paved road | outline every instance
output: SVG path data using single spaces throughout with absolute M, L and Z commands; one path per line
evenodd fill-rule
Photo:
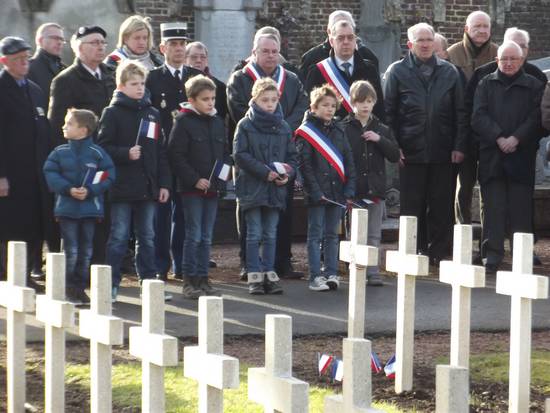
M 233 284 L 221 283 L 215 285 L 223 292 L 225 317 L 225 333 L 233 335 L 252 334 L 263 334 L 265 314 L 278 313 L 287 314 L 293 317 L 293 332 L 298 335 L 319 334 L 337 334 L 346 332 L 348 284 L 344 281 L 337 292 L 322 293 L 308 291 L 306 281 L 283 281 L 284 294 L 280 296 L 250 296 L 244 283 Z M 419 279 L 416 288 L 416 331 L 446 330 L 450 328 L 451 287 L 432 279 Z M 486 288 L 474 290 L 472 294 L 472 330 L 500 330 L 509 328 L 510 318 L 510 298 L 495 293 L 495 277 L 488 279 Z M 392 334 L 395 330 L 396 306 L 396 278 L 385 277 L 385 287 L 367 287 L 366 310 L 366 334 Z M 180 293 L 180 284 L 170 283 L 166 288 L 174 294 L 174 300 L 166 305 L 166 333 L 183 338 L 197 335 L 197 302 L 183 299 Z M 139 324 L 141 318 L 139 292 L 134 286 L 121 289 L 120 300 L 114 306 L 114 314 L 125 319 L 126 333 L 129 326 Z M 550 328 L 550 299 L 536 301 L 533 306 L 533 328 Z M 43 341 L 43 331 L 37 321 L 29 315 L 28 341 Z M 0 338 L 4 340 L 6 311 L 0 308 Z

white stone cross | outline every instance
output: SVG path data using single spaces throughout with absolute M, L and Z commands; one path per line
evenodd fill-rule
M 511 272 L 503 271 L 497 271 L 496 291 L 497 293 L 511 296 L 510 360 L 509 369 L 509 412 L 529 412 L 529 403 L 531 360 L 531 345 L 532 299 L 546 299 L 548 295 L 548 277 L 532 275 L 533 243 L 533 234 L 515 233 L 513 240 L 513 267 Z
M 123 345 L 123 324 L 122 319 L 112 316 L 111 307 L 111 267 L 103 265 L 92 265 L 91 270 L 91 306 L 89 310 L 81 310 L 79 314 L 79 335 L 90 340 L 90 394 L 91 398 L 90 409 L 92 413 L 107 413 L 112 411 L 112 388 L 111 384 L 112 356 L 111 345 Z
M 142 360 L 142 413 L 160 413 L 165 412 L 164 367 L 177 366 L 177 338 L 164 334 L 165 319 L 164 302 L 164 282 L 157 280 L 144 280 L 142 286 L 142 327 L 129 327 L 129 350 L 130 354 Z
M 26 247 L 25 242 L 8 242 L 7 271 L 7 281 L 0 282 L 0 305 L 6 308 L 7 314 L 7 413 L 25 412 L 26 393 L 25 388 L 25 360 L 26 332 L 25 313 L 35 311 L 35 293 L 33 289 L 26 287 L 26 270 L 27 266 Z
M 223 299 L 219 297 L 208 297 L 204 296 L 199 298 L 199 326 L 198 330 L 199 340 L 198 346 L 184 347 L 184 376 L 191 378 L 199 382 L 199 413 L 223 413 L 223 389 L 235 389 L 239 387 L 239 363 L 238 359 L 223 354 Z
M 45 413 L 52 413 L 63 412 L 65 404 L 65 329 L 73 327 L 75 323 L 75 307 L 72 303 L 65 301 L 65 256 L 61 253 L 49 253 L 47 257 L 46 270 L 46 295 L 38 295 L 36 301 L 36 319 L 45 323 Z
M 325 396 L 324 413 L 375 413 L 381 411 L 371 407 L 372 400 L 371 387 L 371 365 L 370 367 L 371 341 L 360 338 L 345 338 L 343 341 L 343 361 L 344 365 L 343 388 L 343 395 Z
M 423 276 L 428 274 L 429 268 L 429 261 L 427 256 L 417 255 L 417 217 L 401 216 L 399 228 L 399 251 L 387 251 L 386 266 L 387 271 L 398 273 L 396 328 L 396 360 L 395 389 L 396 393 L 412 390 L 413 378 L 414 325 L 415 319 L 415 294 L 416 276 Z
M 472 225 L 454 225 L 453 261 L 440 261 L 440 281 L 452 285 L 452 310 L 451 333 L 451 350 L 450 365 L 469 368 L 470 338 L 471 288 L 485 287 L 485 267 L 471 265 L 472 259 Z
M 292 318 L 285 315 L 268 315 L 266 317 L 265 368 L 248 368 L 248 399 L 263 405 L 265 413 L 308 413 L 308 400 L 309 384 L 305 382 L 292 377 Z
M 356 208 L 352 210 L 351 229 L 351 240 L 340 242 L 340 260 L 344 261 L 349 263 L 349 292 L 348 315 L 348 338 L 364 338 L 365 334 L 365 304 L 366 282 L 366 266 L 378 265 L 378 247 L 367 246 L 368 224 L 368 210 Z

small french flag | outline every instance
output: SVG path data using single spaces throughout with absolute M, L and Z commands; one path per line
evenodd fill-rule
M 290 173 L 293 169 L 290 165 L 286 163 L 276 162 L 272 162 L 269 166 L 269 168 L 281 175 L 286 175 Z
M 374 351 L 372 351 L 371 354 L 371 371 L 375 373 L 377 373 L 381 372 L 383 368 L 381 363 L 378 357 Z
M 319 359 L 318 364 L 319 375 L 322 375 L 327 372 L 328 369 L 333 360 L 333 356 L 325 354 L 324 355 L 323 353 Z
M 104 182 L 109 176 L 109 175 L 108 171 L 97 171 L 94 176 L 93 181 L 92 179 L 92 184 L 97 184 L 101 182 Z
M 385 375 L 389 378 L 395 378 L 395 364 L 396 360 L 395 353 L 387 362 L 384 368 Z
M 156 122 L 148 121 L 143 119 L 140 121 L 140 125 L 138 134 L 138 138 L 147 138 L 151 139 L 158 140 L 160 133 L 160 124 Z
M 221 180 L 226 181 L 229 179 L 230 169 L 230 165 L 226 164 L 222 161 L 218 160 L 216 160 L 213 171 L 213 176 L 214 176 Z
M 344 374 L 344 365 L 343 361 L 338 359 L 336 362 L 336 367 L 333 378 L 335 378 L 333 379 L 340 382 L 343 380 Z

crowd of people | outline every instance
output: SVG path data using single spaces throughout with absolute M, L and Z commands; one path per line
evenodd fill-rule
M 46 22 L 36 30 L 36 53 L 25 39 L 9 35 L 0 41 L 0 180 L 0 277 L 6 277 L 6 242 L 13 240 L 28 242 L 28 284 L 41 291 L 43 243 L 52 251 L 65 251 L 67 300 L 87 305 L 90 263 L 105 263 L 112 267 L 112 299 L 116 300 L 122 275 L 132 266 L 140 279 L 167 279 L 169 273 L 182 282 L 182 296 L 189 299 L 218 294 L 208 277 L 212 239 L 219 198 L 224 196 L 231 169 L 237 198 L 236 213 L 240 241 L 241 277 L 254 295 L 283 293 L 280 278 L 300 278 L 305 274 L 294 270 L 291 260 L 294 191 L 303 188 L 307 212 L 307 248 L 310 291 L 338 290 L 338 246 L 345 209 L 362 208 L 369 210 L 368 244 L 379 247 L 386 189 L 386 162 L 399 163 L 401 214 L 419 218 L 418 253 L 427 254 L 433 266 L 450 255 L 453 222 L 472 223 L 472 189 L 479 180 L 482 203 L 482 233 L 478 257 L 489 272 L 495 272 L 503 260 L 505 239 L 515 232 L 534 232 L 533 201 L 536 150 L 540 139 L 550 127 L 550 87 L 545 93 L 546 75 L 527 61 L 529 33 L 513 27 L 507 30 L 500 46 L 491 41 L 491 17 L 482 11 L 471 12 L 465 23 L 463 40 L 447 48 L 447 40 L 426 22 L 408 28 L 407 53 L 381 76 L 377 58 L 356 34 L 355 20 L 349 12 L 340 9 L 329 15 L 326 41 L 303 54 L 299 69 L 281 56 L 281 36 L 274 27 L 261 27 L 254 36 L 251 55 L 236 64 L 226 84 L 211 74 L 206 44 L 190 40 L 184 22 L 161 23 L 160 55 L 154 50 L 153 31 L 148 18 L 135 14 L 121 24 L 116 49 L 107 54 L 107 33 L 99 26 L 82 26 L 69 39 L 76 60 L 68 67 L 60 60 L 66 40 L 62 25 Z M 368 285 L 383 285 L 377 266 L 367 268 Z

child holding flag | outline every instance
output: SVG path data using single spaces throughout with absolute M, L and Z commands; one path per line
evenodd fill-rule
M 62 132 L 69 143 L 57 147 L 51 152 L 43 167 L 46 180 L 51 191 L 55 193 L 56 198 L 54 214 L 59 224 L 63 241 L 66 260 L 66 299 L 75 304 L 88 304 L 90 301 L 84 290 L 88 287 L 90 263 L 93 251 L 93 240 L 96 222 L 104 217 L 103 194 L 111 185 L 115 178 L 115 170 L 112 160 L 102 148 L 94 144 L 92 136 L 96 129 L 97 118 L 92 111 L 80 109 L 69 109 Z
M 130 223 L 133 218 L 133 227 L 136 238 L 136 266 L 140 282 L 144 279 L 155 278 L 157 273 L 155 261 L 154 234 L 154 221 L 157 201 L 163 203 L 168 201 L 171 178 L 160 122 L 159 112 L 151 106 L 149 93 L 145 88 L 146 69 L 138 62 L 126 60 L 117 67 L 116 74 L 117 89 L 109 107 L 104 109 L 100 122 L 98 142 L 113 159 L 117 172 L 117 178 L 109 193 L 111 205 L 111 228 L 107 244 L 106 261 L 112 268 L 112 280 L 113 284 L 112 297 L 116 299 L 121 278 L 120 267 L 125 254 L 130 233 Z M 167 300 L 171 299 L 170 294 L 164 294 Z
M 300 157 L 300 165 L 308 207 L 307 249 L 310 276 L 309 289 L 313 291 L 321 291 L 336 290 L 340 284 L 337 274 L 338 250 L 338 229 L 346 204 L 352 201 L 355 190 L 355 171 L 351 149 L 345 136 L 343 126 L 335 122 L 334 116 L 339 105 L 337 94 L 331 86 L 326 84 L 311 91 L 310 102 L 310 111 L 306 112 L 303 123 L 296 131 L 296 143 Z M 324 273 L 321 273 L 321 245 L 323 246 L 324 264 Z
M 184 103 L 181 112 L 176 118 L 170 136 L 168 150 L 170 163 L 176 178 L 177 190 L 182 201 L 185 224 L 185 237 L 183 249 L 183 294 L 185 298 L 195 299 L 204 294 L 217 295 L 216 290 L 209 284 L 208 275 L 210 250 L 217 209 L 219 192 L 225 190 L 224 181 L 228 180 L 230 168 L 225 126 L 222 118 L 216 115 L 215 103 L 216 86 L 212 80 L 202 75 L 198 75 L 186 81 L 185 88 L 188 102 Z
M 274 80 L 266 77 L 256 81 L 253 86 L 250 107 L 244 118 L 239 121 L 235 133 L 233 154 L 237 168 L 236 193 L 239 206 L 244 213 L 247 228 L 246 259 L 250 294 L 282 294 L 278 276 L 274 269 L 276 235 L 279 212 L 285 208 L 288 179 L 295 175 L 296 161 L 296 151 L 290 127 L 283 118 L 278 87 Z M 262 247 L 260 262 L 260 243 Z

